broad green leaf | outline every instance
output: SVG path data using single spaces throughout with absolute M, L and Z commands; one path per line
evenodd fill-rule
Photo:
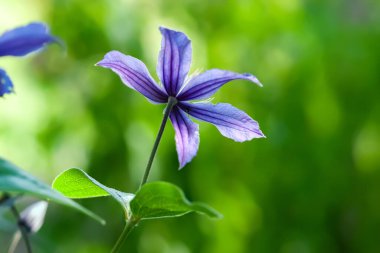
M 40 181 L 33 176 L 27 173 L 19 168 L 13 164 L 5 160 L 0 158 L 0 192 L 17 193 L 31 195 L 47 200 L 70 207 L 80 211 L 85 214 L 95 219 L 101 223 L 105 224 L 104 220 L 92 212 L 70 199 L 64 196 L 52 188 L 48 185 Z
M 190 212 L 196 212 L 207 215 L 212 218 L 220 218 L 223 216 L 212 208 L 203 203 L 191 202 L 186 199 L 182 190 L 175 185 L 165 182 L 154 182 L 143 185 L 131 202 L 130 206 L 133 216 L 138 219 L 150 219 L 181 216 Z
M 73 168 L 65 171 L 56 177 L 52 185 L 52 187 L 60 192 L 65 196 L 71 198 L 90 198 L 107 196 L 111 196 L 118 201 L 123 208 L 128 218 L 129 212 L 129 202 L 134 196 L 133 194 L 127 193 L 122 192 L 106 186 L 102 184 L 87 174 L 87 173 L 80 169 Z

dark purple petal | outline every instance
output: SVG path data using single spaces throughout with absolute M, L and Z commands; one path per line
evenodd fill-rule
M 164 90 L 156 84 L 143 62 L 133 57 L 125 55 L 117 51 L 111 51 L 105 55 L 104 59 L 97 63 L 96 65 L 111 69 L 114 72 L 119 75 L 124 84 L 131 88 L 136 90 L 142 94 L 147 98 L 153 102 L 158 103 L 167 103 L 167 96 Z
M 175 135 L 176 147 L 179 161 L 180 165 L 180 169 L 184 167 L 187 163 L 191 161 L 196 154 L 198 150 L 199 144 L 199 126 L 188 118 L 187 115 L 176 106 L 175 106 L 170 114 L 170 118 L 172 123 L 175 130 Z
M 246 141 L 255 138 L 260 138 L 265 137 L 261 131 L 257 122 L 250 117 L 244 112 L 234 107 L 229 104 L 223 103 L 216 104 L 206 103 L 182 103 L 178 104 L 180 108 L 195 118 L 211 123 L 216 126 L 223 136 L 234 140 L 240 142 Z
M 250 81 L 262 87 L 262 85 L 256 77 L 252 75 L 247 73 L 241 74 L 223 70 L 215 69 L 211 69 L 195 77 L 189 81 L 186 85 L 179 93 L 177 97 L 180 100 L 185 101 L 197 99 L 203 99 L 208 98 L 214 94 L 219 88 L 228 82 L 238 79 L 242 79 Z
M 27 54 L 40 49 L 44 47 L 47 43 L 58 42 L 58 39 L 51 35 L 48 28 L 45 24 L 41 23 L 32 23 L 25 26 L 19 27 L 4 33 L 0 36 L 0 56 L 23 56 Z
M 0 69 L 0 96 L 1 98 L 4 94 L 8 94 L 13 92 L 13 85 L 11 80 L 4 70 L 2 69 Z
M 191 55 L 192 51 L 191 47 L 191 43 L 185 34 L 180 32 L 161 27 L 160 28 L 163 37 L 157 65 L 157 73 L 167 92 L 171 96 L 175 96 L 181 88 L 188 73 L 190 68 L 191 60 Z

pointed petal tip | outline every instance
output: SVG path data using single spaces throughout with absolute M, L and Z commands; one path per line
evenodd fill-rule
M 265 139 L 267 138 L 259 128 L 258 128 L 254 130 L 252 129 L 253 134 L 252 132 L 249 136 L 245 136 L 247 137 L 241 139 L 237 139 L 231 138 L 233 140 L 236 142 L 243 142 L 250 141 L 254 139 L 261 139 L 261 138 Z M 228 138 L 230 138 L 231 137 L 226 136 L 223 134 L 221 134 Z
M 117 59 L 124 55 L 120 52 L 115 50 L 113 50 L 108 52 L 104 55 L 103 59 L 96 63 L 95 66 L 106 67 L 105 65 L 116 58 Z
M 183 32 L 182 31 L 169 28 L 163 26 L 159 26 L 159 30 L 164 37 L 166 32 L 174 35 L 177 36 L 182 39 L 185 43 L 186 44 L 190 43 L 191 41 L 187 35 Z
M 178 39 L 183 40 L 184 43 L 187 44 L 191 42 L 191 41 L 187 35 L 183 32 L 179 30 L 177 30 L 162 26 L 159 26 L 159 29 L 162 35 L 165 36 L 165 33 L 171 34 L 172 35 L 177 36 L 179 37 L 174 39 Z
M 249 73 L 243 73 L 242 75 L 246 76 L 247 78 L 247 80 L 249 80 L 256 84 L 260 87 L 263 87 L 263 85 L 256 76 L 253 75 Z
M 245 80 L 254 83 L 260 87 L 262 87 L 261 83 L 256 76 L 249 73 L 240 73 L 224 70 L 214 68 L 206 71 L 196 76 L 189 80 L 184 88 L 180 90 L 180 91 L 177 97 L 182 101 L 199 100 L 207 99 L 217 92 L 222 86 L 232 81 L 237 80 Z
M 61 47 L 62 50 L 66 51 L 67 49 L 66 45 L 63 40 L 57 37 L 53 36 L 52 37 L 52 43 L 56 43 L 59 47 Z
M 56 43 L 57 44 L 61 47 L 66 50 L 66 47 L 64 41 L 58 37 L 51 35 L 49 26 L 47 24 L 40 22 L 33 22 L 28 25 L 25 26 L 38 26 L 42 29 L 44 29 L 46 34 L 49 36 L 50 40 L 51 41 L 47 41 L 46 44 L 52 43 Z
M 224 136 L 237 142 L 243 142 L 251 140 L 255 138 L 265 138 L 265 136 L 260 129 L 258 122 L 252 119 L 249 115 L 233 106 L 229 104 L 225 103 L 211 104 L 213 103 L 190 103 L 180 102 L 180 108 L 195 118 L 203 121 L 208 122 L 216 126 L 220 133 Z
M 174 31 L 168 28 L 163 26 L 159 26 L 159 30 L 162 35 L 164 35 L 165 32 L 170 31 Z
M 184 169 L 184 167 L 193 160 L 194 157 L 195 159 L 195 155 L 192 157 L 187 161 L 179 161 L 179 164 L 178 171 L 180 171 Z
M 256 77 L 257 81 L 258 82 L 254 82 L 260 87 L 263 87 L 263 85 Z
M 104 60 L 102 60 L 94 64 L 94 66 L 99 67 L 103 67 L 103 65 L 102 65 Z
M 162 33 L 166 31 L 175 32 L 176 32 L 183 33 L 177 30 L 171 29 L 164 26 L 159 26 L 159 31 Z
M 197 150 L 195 153 L 188 157 L 184 160 L 179 160 L 179 164 L 178 171 L 180 171 L 184 169 L 195 157 L 197 153 Z M 198 138 L 197 149 L 198 151 L 199 145 L 199 133 L 198 133 L 196 138 Z
M 150 101 L 154 103 L 163 103 L 167 102 L 167 95 L 161 88 L 154 80 L 151 76 L 147 68 L 144 63 L 140 60 L 134 57 L 122 53 L 114 50 L 109 52 L 105 54 L 103 59 L 96 63 L 95 66 L 99 66 L 105 68 L 110 69 L 119 76 L 124 84 L 129 87 L 137 91 L 146 97 Z
M 247 137 L 243 139 L 232 138 L 223 134 L 222 134 L 223 136 L 228 138 L 236 142 L 242 143 L 243 142 L 252 141 L 254 139 L 265 139 L 268 138 L 264 135 L 256 135 L 248 137 Z
M 98 67 L 108 68 L 106 65 L 106 64 L 103 60 L 98 62 L 93 66 Z
M 258 121 L 257 124 L 257 129 L 254 131 L 255 133 L 250 140 L 255 139 L 263 138 L 267 138 L 266 135 L 261 131 Z
M 257 139 L 261 138 L 266 139 L 267 138 L 260 130 L 260 134 L 259 132 L 258 135 L 253 137 L 252 139 Z

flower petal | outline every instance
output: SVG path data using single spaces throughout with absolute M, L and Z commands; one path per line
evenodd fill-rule
M 192 104 L 183 102 L 179 104 L 179 107 L 192 116 L 198 119 L 211 123 L 216 126 L 222 135 L 226 137 L 234 140 L 240 142 L 246 141 L 255 138 L 260 138 L 265 137 L 259 128 L 259 124 L 244 112 L 234 107 L 229 104 L 223 103 L 216 104 L 206 103 L 196 103 Z
M 191 55 L 192 51 L 191 46 L 191 42 L 184 33 L 172 30 L 166 28 L 160 27 L 160 30 L 163 37 L 157 65 L 157 73 L 167 92 L 171 96 L 175 96 L 181 88 L 188 73 L 190 68 L 191 60 Z
M 110 69 L 119 75 L 124 84 L 131 88 L 136 90 L 142 94 L 147 98 L 153 102 L 160 103 L 167 103 L 167 96 L 165 92 L 162 88 L 158 86 L 151 76 L 148 70 L 143 62 L 133 57 L 125 55 L 120 52 L 116 51 L 111 51 L 105 55 L 104 59 L 95 65 Z
M 0 96 L 1 98 L 4 94 L 8 94 L 13 92 L 13 85 L 11 80 L 7 74 L 3 69 L 0 69 Z
M 27 54 L 40 49 L 44 47 L 47 43 L 58 42 L 58 39 L 51 35 L 50 35 L 48 27 L 42 23 L 31 23 L 25 26 L 19 27 L 4 33 L 0 36 L 0 56 L 23 56 Z
M 20 217 L 21 222 L 26 226 L 27 226 L 31 233 L 36 233 L 42 226 L 44 222 L 45 217 L 48 206 L 48 202 L 46 201 L 39 201 L 29 206 L 24 210 L 21 212 Z
M 170 114 L 170 118 L 172 123 L 175 130 L 175 135 L 176 147 L 179 161 L 180 165 L 180 169 L 184 167 L 187 163 L 191 161 L 196 154 L 198 150 L 199 144 L 199 126 L 195 123 L 190 120 L 185 113 L 176 106 L 175 106 Z
M 252 75 L 247 73 L 241 74 L 223 70 L 217 69 L 211 69 L 195 77 L 189 81 L 184 88 L 180 91 L 178 95 L 178 99 L 184 101 L 198 99 L 203 99 L 208 98 L 214 94 L 219 88 L 228 82 L 238 79 L 242 79 L 250 81 L 255 83 L 260 86 L 263 86 L 256 77 Z

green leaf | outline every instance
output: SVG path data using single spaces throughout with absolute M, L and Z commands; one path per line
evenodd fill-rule
M 133 216 L 137 219 L 150 219 L 172 217 L 182 216 L 183 215 L 190 212 L 196 212 L 207 215 L 212 218 L 220 218 L 223 216 L 214 209 L 203 203 L 191 202 L 186 199 L 182 190 L 175 185 L 165 182 L 153 182 L 143 185 L 141 188 L 136 194 L 135 198 L 131 201 L 130 206 Z
M 1 158 L 0 159 L 0 192 L 17 193 L 26 194 L 34 196 L 57 203 L 63 205 L 73 208 L 93 218 L 103 224 L 105 224 L 104 220 L 92 212 L 70 199 L 64 196 L 50 187 L 50 186 L 40 181 L 33 176 L 27 173 L 19 168 L 13 164 Z
M 52 185 L 52 187 L 60 192 L 65 196 L 71 198 L 91 198 L 107 196 L 112 196 L 122 206 L 127 217 L 129 217 L 129 202 L 134 196 L 133 194 L 127 193 L 122 192 L 106 186 L 102 184 L 87 174 L 87 173 L 80 169 L 73 168 L 65 171 L 56 177 Z

